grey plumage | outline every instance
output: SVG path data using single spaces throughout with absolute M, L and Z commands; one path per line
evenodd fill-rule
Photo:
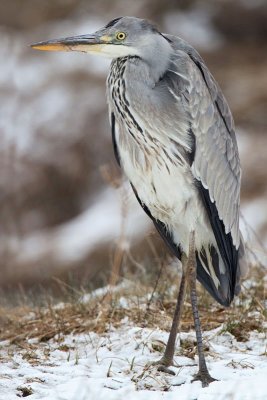
M 241 172 L 232 116 L 227 103 L 222 93 L 199 54 L 191 46 L 181 39 L 173 36 L 161 34 L 152 26 L 134 18 L 123 18 L 115 23 L 115 30 L 127 30 L 130 23 L 134 38 L 143 44 L 143 58 L 137 54 L 113 59 L 107 84 L 108 104 L 114 119 L 114 139 L 116 144 L 117 158 L 136 191 L 140 201 L 150 212 L 154 219 L 164 224 L 174 246 L 180 246 L 182 251 L 187 252 L 190 227 L 186 229 L 186 224 L 191 222 L 183 216 L 183 208 L 196 208 L 189 213 L 197 216 L 191 228 L 196 230 L 196 245 L 198 265 L 198 278 L 215 298 L 223 305 L 229 305 L 233 298 L 237 283 L 235 278 L 240 276 L 238 253 L 240 245 L 239 218 L 239 200 Z M 175 191 L 190 191 L 190 194 L 178 199 L 183 205 L 179 213 L 173 212 L 173 202 L 161 197 L 160 191 L 166 192 L 163 182 L 155 190 L 155 176 L 160 173 L 156 169 L 166 168 L 166 175 L 172 173 L 167 192 L 175 199 Z M 157 69 L 151 72 L 150 59 L 157 63 Z M 180 173 L 186 178 L 181 188 Z M 153 53 L 146 47 L 145 43 L 153 48 Z M 145 27 L 145 31 L 140 30 L 140 23 Z M 150 35 L 150 41 L 143 38 Z M 138 39 L 138 31 L 143 36 Z M 205 188 L 207 192 L 203 199 Z M 208 214 L 207 208 L 212 208 Z
M 232 115 L 227 103 L 219 87 L 202 59 L 195 49 L 180 38 L 161 33 L 147 21 L 131 17 L 124 17 L 115 19 L 94 34 L 37 43 L 32 47 L 43 50 L 73 50 L 101 54 L 113 59 L 107 81 L 107 97 L 109 109 L 113 143 L 116 159 L 128 178 L 139 203 L 152 220 L 163 239 L 182 262 L 183 272 L 173 324 L 164 355 L 160 362 L 164 371 L 172 363 L 176 335 L 184 299 L 186 282 L 189 282 L 199 357 L 199 372 L 196 377 L 205 386 L 214 380 L 209 374 L 205 362 L 197 306 L 195 284 L 195 276 L 221 305 L 229 306 L 240 287 L 240 279 L 246 268 L 244 246 L 239 227 L 239 218 L 241 171 Z

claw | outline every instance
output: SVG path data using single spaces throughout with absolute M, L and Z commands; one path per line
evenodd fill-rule
M 171 375 L 175 375 L 175 372 L 173 371 L 169 368 L 163 365 L 159 365 L 157 369 L 159 372 L 163 372 Z
M 173 365 L 173 361 L 170 361 L 170 360 L 163 356 L 162 358 L 157 361 L 151 363 L 151 365 L 158 366 L 157 370 L 160 372 L 163 372 L 171 375 L 175 375 L 175 372 L 173 371 L 169 368 L 168 367 Z
M 201 381 L 203 389 L 204 387 L 209 387 L 209 384 L 215 381 L 217 381 L 218 380 L 212 377 L 211 376 L 208 371 L 199 371 L 194 377 L 191 382 L 197 381 Z

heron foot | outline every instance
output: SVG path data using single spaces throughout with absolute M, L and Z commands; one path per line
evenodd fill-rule
M 204 371 L 199 370 L 199 371 L 194 377 L 191 382 L 200 380 L 202 384 L 203 389 L 204 387 L 208 387 L 211 382 L 217 381 L 218 380 L 214 378 L 209 374 L 208 370 Z
M 158 366 L 157 370 L 160 372 L 163 372 L 171 375 L 175 375 L 175 372 L 173 371 L 169 368 L 168 367 L 173 365 L 173 360 L 170 360 L 170 359 L 163 356 L 163 357 L 158 360 L 159 361 L 152 362 L 152 365 L 157 366 Z

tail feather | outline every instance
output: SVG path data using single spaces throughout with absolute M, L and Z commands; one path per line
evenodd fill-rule
M 212 261 L 212 265 L 216 275 L 220 283 L 219 287 L 214 290 L 214 283 L 203 267 L 199 258 L 197 262 L 198 279 L 219 303 L 225 306 L 229 306 L 234 297 L 237 284 L 237 279 L 240 267 L 239 262 L 238 249 L 233 241 L 232 232 L 226 233 L 224 222 L 220 219 L 217 208 L 216 203 L 211 200 L 208 189 L 204 188 L 202 184 L 198 183 L 199 192 L 200 194 L 205 208 L 213 231 L 217 246 L 210 246 L 209 251 Z
M 239 293 L 240 289 L 239 283 L 241 274 L 240 271 L 240 260 L 244 258 L 241 256 L 241 250 L 240 253 L 240 257 L 238 257 L 237 273 L 236 280 L 236 287 L 234 292 L 232 288 L 231 276 L 229 274 L 229 270 L 225 266 L 224 262 L 220 254 L 214 246 L 210 246 L 208 247 L 202 248 L 201 252 L 196 252 L 197 268 L 197 278 L 215 300 L 223 306 L 228 307 L 231 303 L 234 297 L 234 295 Z

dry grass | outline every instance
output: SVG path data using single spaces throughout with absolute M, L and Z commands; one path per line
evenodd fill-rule
M 53 305 L 48 301 L 45 307 L 34 308 L 26 305 L 10 309 L 0 308 L 0 340 L 9 340 L 10 344 L 17 344 L 22 347 L 28 346 L 28 339 L 37 338 L 39 342 L 45 342 L 52 338 L 60 343 L 67 334 L 93 331 L 101 334 L 107 332 L 111 325 L 118 328 L 125 317 L 135 324 L 143 327 L 158 328 L 169 330 L 175 305 L 176 290 L 172 291 L 174 281 L 178 278 L 174 271 L 165 274 L 165 270 L 154 288 L 148 285 L 136 285 L 132 283 L 126 288 L 119 289 L 102 297 L 95 297 L 87 302 L 81 301 L 76 297 L 70 302 L 59 305 Z M 266 310 L 264 304 L 266 297 L 264 282 L 264 271 L 259 268 L 252 268 L 250 279 L 244 283 L 242 293 L 230 308 L 224 309 L 216 304 L 202 288 L 198 287 L 199 297 L 199 306 L 203 330 L 209 330 L 223 325 L 223 330 L 231 333 L 239 341 L 246 341 L 253 330 L 263 331 L 266 318 Z M 186 331 L 193 328 L 190 303 L 186 300 L 181 327 L 181 331 Z M 184 343 L 183 348 L 189 355 L 192 350 L 189 344 Z M 127 307 L 122 307 L 121 298 L 127 303 Z M 246 289 L 249 285 L 251 289 Z

